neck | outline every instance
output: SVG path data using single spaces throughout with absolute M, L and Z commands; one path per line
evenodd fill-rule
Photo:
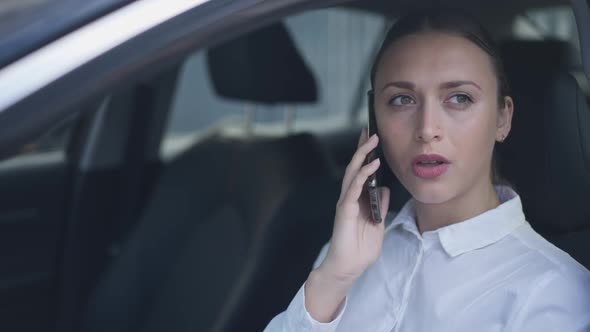
M 446 202 L 435 204 L 426 204 L 416 201 L 416 211 L 417 223 L 420 233 L 430 231 L 472 218 L 489 210 L 497 207 L 500 203 L 498 199 L 493 184 L 489 183 L 480 186 L 476 186 Z

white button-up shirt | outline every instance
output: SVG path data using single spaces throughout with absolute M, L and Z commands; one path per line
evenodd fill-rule
M 411 199 L 386 227 L 382 252 L 379 258 L 355 283 L 349 291 L 337 317 L 331 323 L 320 323 L 314 320 L 305 309 L 303 285 L 285 312 L 277 315 L 264 330 L 270 332 L 360 332 L 364 331 L 379 332 L 402 331 L 416 332 L 451 331 L 487 332 L 496 331 L 590 331 L 590 272 L 568 255 L 537 234 L 525 219 L 519 197 L 508 187 L 496 187 L 501 203 L 498 207 L 465 221 L 420 234 L 415 223 L 414 203 Z M 322 250 L 314 266 L 319 265 L 326 255 L 328 244 Z

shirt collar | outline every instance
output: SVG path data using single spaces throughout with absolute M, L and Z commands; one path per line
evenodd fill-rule
M 517 227 L 526 222 L 525 217 L 522 211 L 522 206 L 520 198 L 512 189 L 506 186 L 495 186 L 496 192 L 501 203 L 498 207 L 487 211 L 477 216 L 467 220 L 437 229 L 428 233 L 436 233 L 445 251 L 452 257 L 474 250 L 482 248 L 498 241 L 510 233 Z M 413 199 L 410 199 L 386 227 L 385 233 L 399 226 L 421 238 L 415 222 L 415 204 Z

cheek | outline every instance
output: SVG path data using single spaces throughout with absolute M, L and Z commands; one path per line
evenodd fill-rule
M 485 110 L 480 113 L 476 113 L 471 116 L 466 117 L 460 121 L 449 121 L 447 134 L 458 155 L 458 159 L 463 163 L 472 165 L 477 164 L 485 166 L 489 163 L 494 145 L 496 128 L 495 127 L 495 117 L 488 115 L 493 111 L 489 110 Z
M 387 114 L 379 116 L 379 113 L 377 116 L 377 121 L 380 138 L 380 146 L 388 163 L 395 173 L 396 164 L 402 161 L 404 153 L 412 143 L 413 131 L 413 126 L 405 118 L 395 115 Z

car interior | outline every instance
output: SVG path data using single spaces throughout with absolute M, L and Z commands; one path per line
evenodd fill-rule
M 169 160 L 158 177 L 144 212 L 121 253 L 108 268 L 95 290 L 89 306 L 85 328 L 92 331 L 158 331 L 164 329 L 179 331 L 260 331 L 274 315 L 284 310 L 306 277 L 320 248 L 329 240 L 331 225 L 343 170 L 354 151 L 361 120 L 333 133 L 295 133 L 282 136 L 258 134 L 232 136 L 221 129 L 209 133 Z M 508 38 L 500 42 L 516 102 L 513 136 L 498 148 L 502 173 L 522 196 L 528 219 L 535 228 L 588 267 L 590 257 L 587 243 L 590 209 L 586 199 L 590 193 L 590 175 L 588 171 L 590 116 L 587 100 L 589 91 L 582 92 L 576 80 L 569 74 L 572 46 L 566 41 L 554 39 L 530 40 Z M 206 50 L 206 63 L 213 90 L 219 98 L 259 105 L 314 103 L 321 95 L 320 86 L 284 23 L 279 22 Z M 410 196 L 397 181 L 392 181 L 391 188 L 394 192 L 391 210 L 395 211 Z M 539 155 L 544 160 L 532 167 Z
M 68 234 L 84 233 L 85 237 L 67 238 L 62 263 L 58 331 L 262 331 L 272 318 L 285 309 L 306 278 L 322 246 L 329 241 L 343 172 L 354 152 L 361 128 L 365 125 L 369 67 L 384 33 L 403 11 L 386 1 L 357 1 L 343 5 L 304 12 L 200 50 L 148 80 L 115 90 L 92 105 L 97 109 L 88 120 L 72 119 L 59 127 L 56 136 L 84 134 L 84 142 L 108 133 L 91 134 L 92 121 L 119 122 L 128 126 L 129 143 L 120 148 L 126 162 L 115 177 L 126 184 L 116 191 L 97 174 L 89 191 L 80 192 L 75 211 L 69 211 Z M 582 67 L 579 43 L 571 7 L 563 1 L 517 1 L 498 14 L 485 5 L 468 7 L 497 38 L 508 75 L 515 104 L 512 131 L 506 142 L 497 146 L 500 173 L 521 196 L 527 220 L 538 232 L 590 269 L 590 94 L 590 89 Z M 410 196 L 392 174 L 382 174 L 392 193 L 390 211 L 397 212 Z M 141 150 L 156 144 L 160 152 L 155 163 L 145 163 Z M 119 110 L 133 106 L 145 122 L 124 120 Z M 149 123 L 156 117 L 165 124 L 163 132 L 151 133 Z M 67 143 L 70 153 L 82 152 L 83 146 L 73 141 Z M 70 220 L 83 220 L 94 225 L 81 230 Z M 107 206 L 98 201 L 104 194 L 114 198 Z M 107 139 L 100 148 L 112 151 Z

